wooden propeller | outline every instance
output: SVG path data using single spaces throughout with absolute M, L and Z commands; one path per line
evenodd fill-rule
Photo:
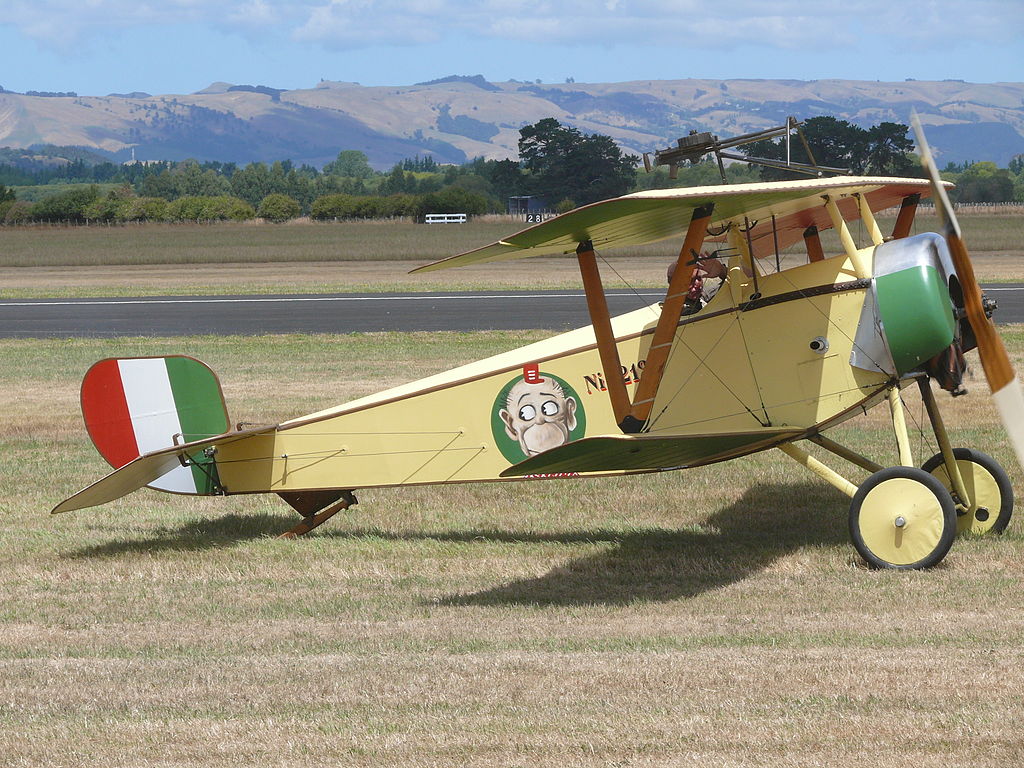
M 966 316 L 976 338 L 979 357 L 1003 424 L 1014 448 L 1020 465 L 1024 468 L 1024 393 L 1014 371 L 1006 349 L 992 322 L 985 314 L 981 291 L 974 274 L 972 264 L 961 231 L 927 143 L 920 120 L 915 112 L 912 118 L 919 154 L 931 182 L 935 205 L 944 227 L 944 233 L 964 296 Z

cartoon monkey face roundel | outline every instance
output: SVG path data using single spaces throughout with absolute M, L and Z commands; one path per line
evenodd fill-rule
M 492 407 L 492 432 L 497 446 L 505 458 L 514 463 L 580 438 L 585 435 L 585 414 L 579 396 L 567 382 L 548 373 L 527 369 L 524 374 L 509 381 L 499 392 Z

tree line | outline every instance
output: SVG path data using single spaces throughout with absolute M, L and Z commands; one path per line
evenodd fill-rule
M 405 217 L 421 218 L 428 213 L 466 213 L 472 215 L 505 211 L 508 197 L 527 195 L 539 196 L 560 211 L 628 192 L 634 187 L 636 157 L 624 154 L 608 136 L 584 134 L 549 118 L 521 129 L 521 161 L 476 159 L 463 165 L 439 165 L 430 157 L 405 159 L 384 173 L 374 170 L 363 152 L 345 149 L 320 170 L 308 165 L 297 167 L 289 161 L 249 164 L 243 167 L 230 163 L 194 161 L 117 164 L 76 159 L 58 168 L 48 165 L 22 167 L 0 162 L 0 183 L 11 186 L 0 206 L 0 221 L 9 224 L 55 221 L 82 222 L 185 221 L 242 220 L 259 216 L 277 222 L 305 214 L 317 219 Z M 16 199 L 16 188 L 29 182 L 69 186 L 36 202 Z
M 36 161 L 12 163 L 12 150 L 0 150 L 0 223 L 15 224 L 37 221 L 104 222 L 245 220 L 257 217 L 281 222 L 304 214 L 316 219 L 422 217 L 427 213 L 471 213 L 504 212 L 509 196 L 534 196 L 558 212 L 636 190 L 721 183 L 717 164 L 707 160 L 682 167 L 674 181 L 663 168 L 637 177 L 637 157 L 624 153 L 609 136 L 585 134 L 550 117 L 520 129 L 519 161 L 475 159 L 462 165 L 439 165 L 430 157 L 407 158 L 384 172 L 373 169 L 363 151 L 343 150 L 321 169 L 285 161 L 244 165 L 195 160 L 121 164 L 91 161 L 79 155 L 59 166 Z M 905 125 L 887 122 L 865 129 L 830 116 L 807 120 L 802 128 L 818 164 L 846 168 L 857 174 L 905 176 L 921 175 Z M 1006 170 L 986 162 L 947 166 L 943 175 L 957 183 L 956 198 L 963 202 L 1024 201 L 1024 156 L 1017 156 Z M 737 163 L 726 169 L 730 183 L 788 178 L 786 171 Z M 749 155 L 780 159 L 786 155 L 782 140 L 749 145 Z M 62 190 L 37 201 L 18 199 L 19 186 L 46 185 Z M 801 142 L 792 141 L 793 160 L 809 162 Z

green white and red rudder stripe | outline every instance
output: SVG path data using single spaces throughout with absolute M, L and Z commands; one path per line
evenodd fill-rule
M 229 432 L 230 425 L 219 381 L 213 371 L 201 361 L 185 356 L 137 358 L 112 358 L 99 361 L 90 368 L 83 380 L 81 395 L 83 413 L 89 435 L 102 456 L 115 468 L 119 468 L 141 455 L 179 444 Z M 199 453 L 193 459 L 192 466 L 177 466 L 148 486 L 170 492 L 205 495 L 216 492 L 217 484 L 214 463 Z

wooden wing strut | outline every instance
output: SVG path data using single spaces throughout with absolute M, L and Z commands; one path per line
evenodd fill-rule
M 817 226 L 811 225 L 804 230 L 803 236 L 808 256 L 810 263 L 824 260 L 824 254 Z
M 638 432 L 648 418 L 660 385 L 678 324 L 682 315 L 692 276 L 697 266 L 693 256 L 703 243 L 715 204 L 711 203 L 694 210 L 663 304 L 662 311 L 648 351 L 643 374 L 637 386 L 634 399 L 627 417 L 618 421 L 624 432 Z
M 915 216 L 916 211 L 921 195 L 918 193 L 903 198 L 897 218 L 893 228 L 892 239 L 901 239 L 907 237 L 910 233 Z
M 621 423 L 629 412 L 629 401 L 611 323 L 606 297 L 601 280 L 592 243 L 590 240 L 579 243 L 576 251 L 590 316 L 611 404 L 616 423 Z

